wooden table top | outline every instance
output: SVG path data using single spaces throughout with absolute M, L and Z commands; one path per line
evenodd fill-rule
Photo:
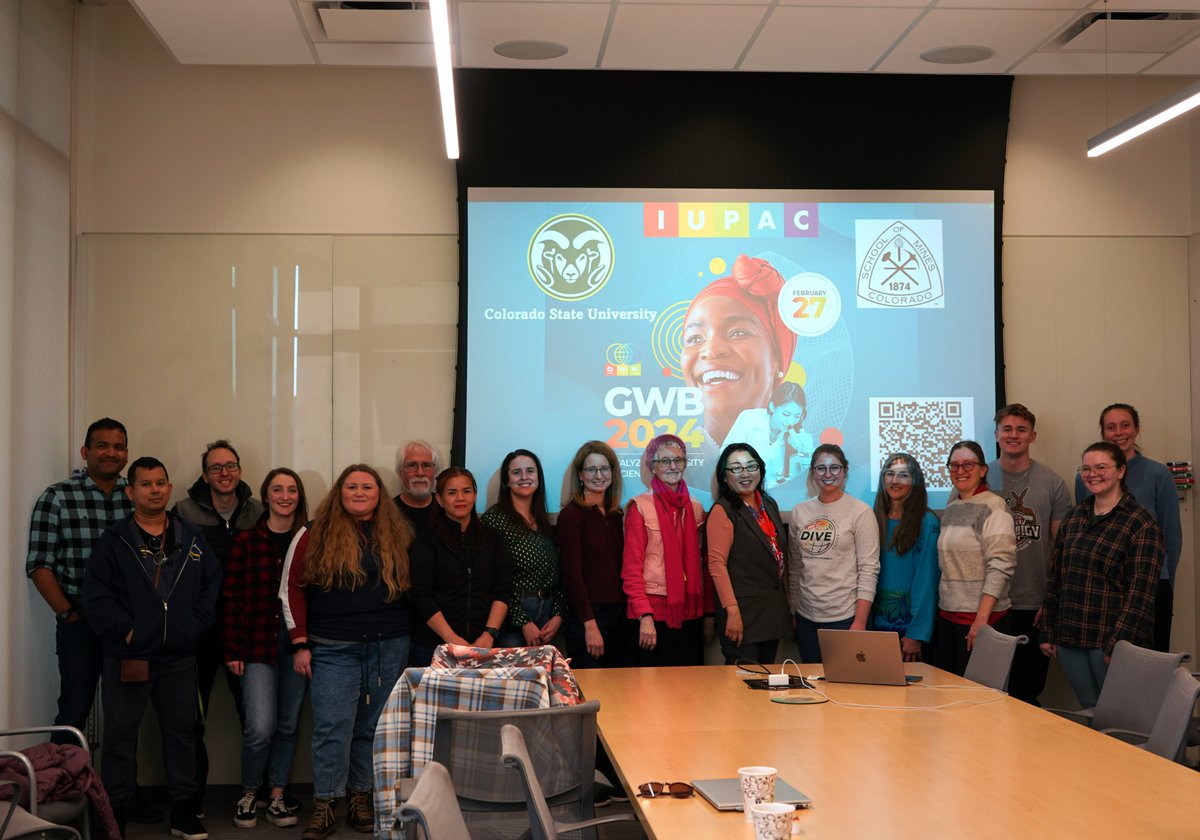
M 748 690 L 732 666 L 579 670 L 575 672 L 586 698 L 600 700 L 599 729 L 627 791 L 646 781 L 673 781 L 736 776 L 739 766 L 768 765 L 814 801 L 800 816 L 801 838 L 1034 838 L 1200 838 L 1200 774 L 1063 718 L 923 664 L 907 664 L 907 673 L 923 675 L 925 681 L 905 688 L 817 683 L 832 701 L 816 705 L 787 705 L 771 702 L 772 695 L 810 693 L 800 689 L 777 692 Z M 656 840 L 715 837 L 754 838 L 740 812 L 719 813 L 697 794 L 688 800 L 630 798 L 648 834 Z M 821 674 L 820 665 L 804 665 L 803 674 Z

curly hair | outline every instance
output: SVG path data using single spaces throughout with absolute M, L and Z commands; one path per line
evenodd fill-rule
M 413 539 L 413 531 L 407 520 L 384 495 L 382 479 L 372 466 L 359 463 L 346 467 L 317 508 L 308 546 L 305 582 L 328 592 L 335 587 L 352 590 L 366 583 L 367 578 L 362 561 L 363 549 L 372 551 L 379 569 L 379 575 L 387 590 L 386 602 L 394 601 L 411 586 L 408 549 Z M 341 498 L 343 487 L 350 475 L 357 472 L 369 474 L 379 488 L 380 498 L 372 518 L 373 528 L 370 541 L 365 540 L 356 520 L 344 509 Z

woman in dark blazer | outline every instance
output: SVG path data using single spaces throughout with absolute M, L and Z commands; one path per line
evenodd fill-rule
M 735 443 L 726 447 L 718 460 L 715 473 L 720 495 L 706 519 L 707 561 L 719 603 L 716 612 L 717 633 L 726 664 L 734 664 L 739 658 L 770 664 L 774 661 L 780 639 L 791 632 L 786 585 L 786 562 L 787 542 L 777 504 L 761 487 L 766 468 L 763 459 L 753 447 L 744 443 Z

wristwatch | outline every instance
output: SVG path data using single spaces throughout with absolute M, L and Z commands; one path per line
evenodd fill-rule
M 483 631 L 490 634 L 495 640 L 500 634 L 499 629 L 490 626 L 486 626 Z
M 56 618 L 60 621 L 67 621 L 76 611 L 74 607 L 68 607 L 68 608 L 56 614 Z

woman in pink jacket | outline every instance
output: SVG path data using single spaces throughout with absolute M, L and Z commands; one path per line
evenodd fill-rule
M 638 622 L 637 647 L 634 653 L 635 666 L 703 665 L 705 639 L 712 636 L 712 584 L 701 558 L 699 530 L 704 520 L 703 507 L 691 498 L 683 476 L 687 465 L 686 448 L 682 440 L 672 434 L 655 437 L 643 453 L 643 465 L 652 476 L 649 493 L 636 496 L 626 509 L 622 580 L 627 599 L 627 616 Z

